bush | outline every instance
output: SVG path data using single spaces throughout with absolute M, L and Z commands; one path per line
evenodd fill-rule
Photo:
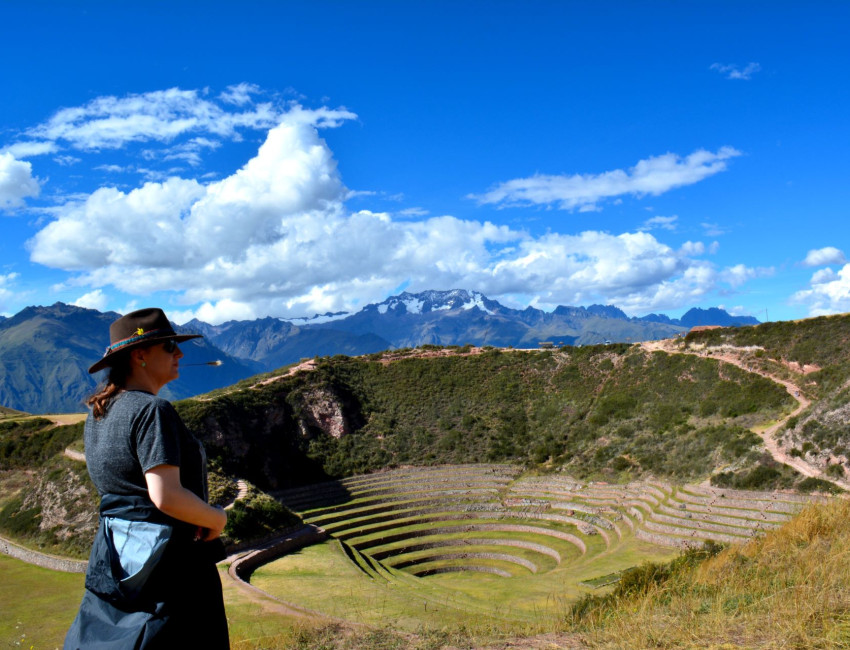
M 805 493 L 820 492 L 835 494 L 843 493 L 842 489 L 829 482 L 822 479 L 811 477 L 807 477 L 796 486 L 798 491 Z
M 0 530 L 6 533 L 14 536 L 29 537 L 38 534 L 41 515 L 41 508 L 37 507 L 27 509 L 23 509 L 23 497 L 17 497 L 5 505 L 0 512 Z
M 788 466 L 777 463 L 771 459 L 763 459 L 755 467 L 737 472 L 724 472 L 713 475 L 710 481 L 713 486 L 736 489 L 749 490 L 768 490 L 788 488 L 792 486 L 796 472 Z
M 276 500 L 265 494 L 254 494 L 243 500 L 235 501 L 233 508 L 229 511 L 227 524 L 224 531 L 224 535 L 235 543 L 241 542 L 266 536 L 276 531 L 301 523 L 301 519 L 291 512 Z
M 29 468 L 43 465 L 47 460 L 60 453 L 73 442 L 82 438 L 83 432 L 83 422 L 73 425 L 55 426 L 53 422 L 44 418 L 32 418 L 34 419 L 0 422 L 0 469 Z
M 829 465 L 826 469 L 826 475 L 836 478 L 843 478 L 845 474 L 845 469 L 841 463 L 834 463 L 836 464 Z

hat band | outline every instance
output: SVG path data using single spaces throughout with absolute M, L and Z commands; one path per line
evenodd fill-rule
M 165 333 L 174 335 L 173 330 L 164 328 L 138 333 L 139 331 L 133 336 L 116 342 L 107 347 L 105 355 L 109 354 L 128 345 Z

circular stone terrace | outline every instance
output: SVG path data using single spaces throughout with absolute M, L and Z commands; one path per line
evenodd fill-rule
M 652 479 L 621 485 L 576 481 L 564 475 L 522 476 L 519 468 L 508 465 L 462 465 L 399 469 L 287 490 L 275 496 L 329 536 L 319 549 L 307 548 L 256 569 L 251 583 L 279 598 L 336 617 L 381 621 L 392 615 L 396 624 L 416 624 L 429 616 L 444 623 L 454 615 L 461 622 L 480 617 L 521 622 L 540 620 L 541 615 L 556 613 L 577 596 L 617 580 L 618 573 L 643 561 L 668 559 L 681 549 L 708 541 L 737 544 L 787 521 L 807 503 L 824 498 L 776 492 L 747 492 L 692 485 L 676 486 Z

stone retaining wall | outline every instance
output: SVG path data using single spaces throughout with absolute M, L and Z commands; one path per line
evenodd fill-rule
M 524 558 L 518 556 L 507 554 L 491 552 L 462 551 L 451 553 L 443 553 L 431 555 L 424 555 L 417 558 L 404 560 L 392 566 L 398 569 L 404 569 L 428 563 L 472 559 L 486 559 L 500 561 L 519 565 L 525 567 L 532 573 L 538 573 L 538 567 L 532 562 Z M 411 573 L 417 573 L 413 570 Z
M 497 575 L 501 577 L 509 578 L 513 577 L 511 573 L 495 567 L 485 566 L 458 566 L 454 567 L 442 567 L 427 569 L 413 574 L 420 577 L 448 573 L 471 572 L 487 573 Z
M 534 551 L 552 557 L 559 565 L 562 560 L 560 553 L 556 550 L 541 544 L 522 540 L 491 538 L 466 538 L 462 540 L 442 540 L 403 546 L 370 554 L 374 559 L 381 561 L 420 551 L 446 547 L 503 546 L 521 548 Z
M 290 534 L 282 536 L 262 547 L 254 550 L 232 561 L 228 573 L 235 579 L 247 583 L 251 574 L 257 567 L 274 560 L 288 553 L 327 539 L 327 534 L 321 529 L 312 525 L 306 525 L 294 531 Z
M 0 538 L 0 552 L 11 557 L 21 560 L 30 564 L 57 571 L 72 573 L 85 573 L 88 565 L 87 561 L 63 558 L 42 553 L 19 546 L 3 538 Z

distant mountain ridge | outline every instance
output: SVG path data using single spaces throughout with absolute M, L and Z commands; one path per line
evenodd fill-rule
M 186 357 L 180 379 L 166 386 L 163 395 L 173 400 L 227 386 L 256 373 L 272 370 L 308 357 L 343 355 L 353 356 L 426 344 L 445 345 L 488 345 L 496 347 L 538 348 L 542 341 L 558 345 L 586 345 L 610 342 L 634 342 L 677 336 L 695 325 L 751 325 L 759 322 L 751 317 L 734 317 L 720 309 L 691 309 L 680 320 L 652 314 L 641 318 L 631 318 L 615 306 L 592 305 L 588 307 L 559 306 L 550 313 L 530 306 L 517 311 L 474 291 L 459 289 L 444 291 L 405 292 L 366 306 L 356 313 L 330 313 L 309 318 L 282 319 L 269 317 L 248 321 L 229 321 L 216 326 L 193 319 L 177 330 L 201 333 L 206 337 L 182 345 Z M 86 369 L 104 353 L 109 325 L 119 315 L 57 303 L 48 307 L 28 307 L 10 318 L 0 319 L 0 405 L 33 413 L 80 411 L 83 399 L 96 384 Z M 225 363 L 219 369 L 185 366 L 221 358 Z
M 84 410 L 83 399 L 91 393 L 104 373 L 89 376 L 88 367 L 101 357 L 109 341 L 109 325 L 120 316 L 114 312 L 105 313 L 61 303 L 50 306 L 28 307 L 12 317 L 0 321 L 0 405 L 31 413 L 50 413 L 79 412 Z M 207 340 L 197 339 L 180 344 L 185 356 L 180 378 L 166 386 L 161 395 L 169 399 L 180 399 L 232 384 L 245 377 L 262 371 L 264 367 L 256 362 L 227 355 Z M 215 368 L 205 366 L 191 367 L 184 364 L 202 363 L 222 359 L 223 365 Z M 178 332 L 186 330 L 175 326 Z

